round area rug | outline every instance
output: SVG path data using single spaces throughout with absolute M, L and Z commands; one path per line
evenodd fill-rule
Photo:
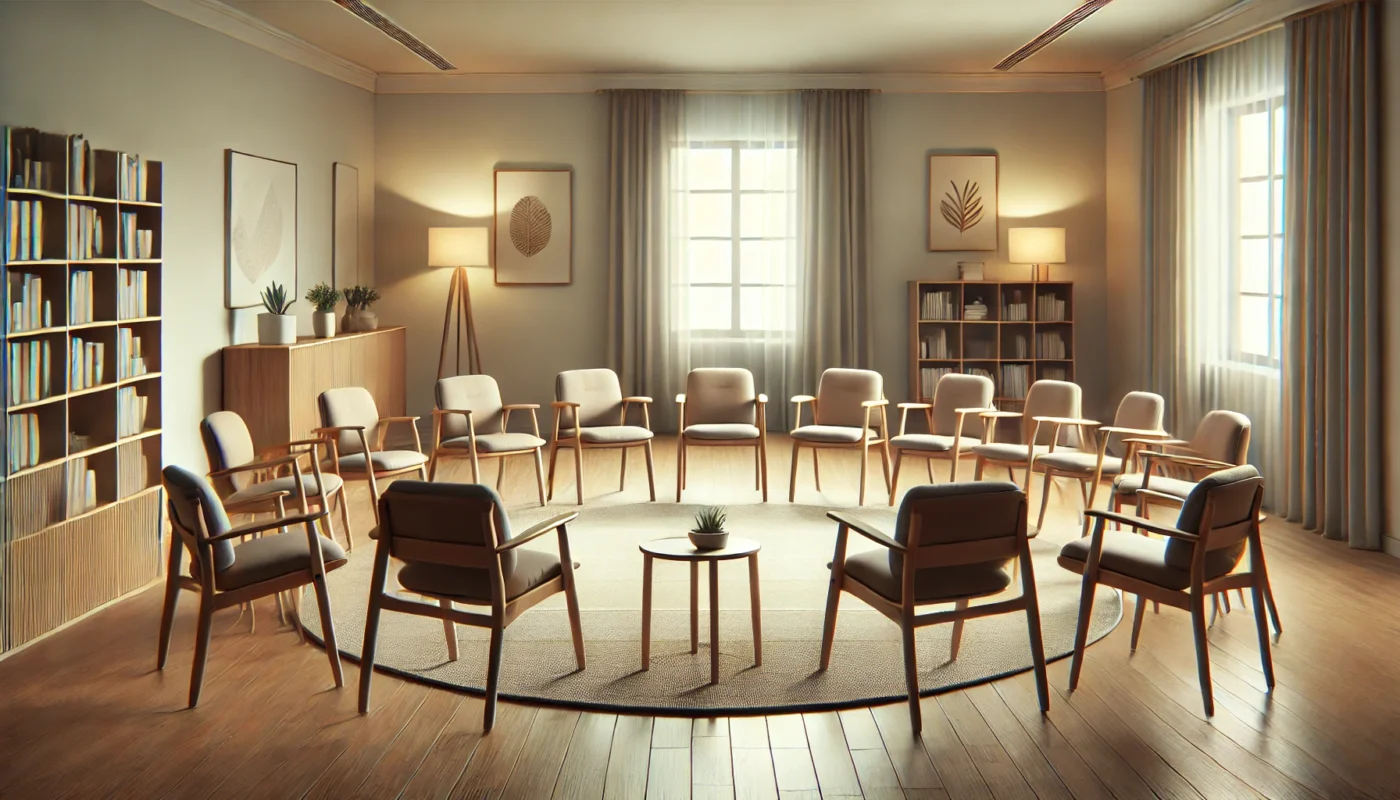
M 657 560 L 654 566 L 652 663 L 649 671 L 640 671 L 641 541 L 685 534 L 698 505 L 644 504 L 587 506 L 567 529 L 575 561 L 588 668 L 577 671 L 562 593 L 527 611 L 506 630 L 499 692 L 505 698 L 596 709 L 710 715 L 829 709 L 886 702 L 906 697 L 899 627 L 858 600 L 843 594 L 830 669 L 817 671 L 825 603 L 837 524 L 827 519 L 824 507 L 782 504 L 728 506 L 731 534 L 759 540 L 763 647 L 763 666 L 754 668 L 747 563 L 743 560 L 720 563 L 720 683 L 709 685 L 707 569 L 700 569 L 700 651 L 690 654 L 688 565 Z M 1024 614 L 1015 613 L 967 621 L 958 661 L 949 662 L 951 624 L 919 628 L 917 638 L 921 694 L 934 694 L 1032 668 Z M 448 662 L 441 621 L 386 611 L 382 614 L 376 666 L 412 679 L 477 693 L 484 687 L 489 631 L 458 625 L 460 660 Z M 1058 544 L 1032 540 L 1046 658 L 1061 658 L 1071 651 L 1079 604 L 1080 577 L 1057 566 Z M 360 658 L 373 554 L 364 546 L 346 565 L 328 576 L 339 647 L 351 660 Z M 1108 635 L 1122 616 L 1117 592 L 1097 592 L 1089 641 Z M 566 508 L 520 509 L 511 513 L 512 529 L 521 530 Z M 893 510 L 865 508 L 853 512 L 888 533 L 894 530 Z M 309 633 L 321 640 L 315 597 L 307 592 L 300 616 Z M 525 547 L 555 552 L 556 538 L 547 535 Z M 852 533 L 850 554 L 879 547 Z M 388 586 L 397 587 L 392 566 Z

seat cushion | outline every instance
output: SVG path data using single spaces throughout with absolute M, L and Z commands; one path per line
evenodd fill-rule
M 279 492 L 287 492 L 290 496 L 284 500 L 294 503 L 296 496 L 296 480 L 294 476 L 285 476 L 253 484 L 230 495 L 224 499 L 225 506 L 232 506 L 265 499 Z M 333 473 L 325 472 L 322 476 L 322 485 L 328 494 L 332 494 L 341 488 L 343 482 L 341 478 Z M 303 490 L 309 498 L 318 496 L 318 489 L 314 475 L 302 475 Z
M 382 472 L 406 469 L 426 464 L 428 457 L 421 453 L 414 451 L 399 451 L 375 451 L 370 453 L 370 462 L 376 472 Z M 366 458 L 364 453 L 358 453 L 353 455 L 343 456 L 339 459 L 339 467 L 342 471 L 357 472 L 366 472 Z
M 398 583 L 408 591 L 435 597 L 444 597 L 479 603 L 488 603 L 492 600 L 488 570 L 427 563 L 409 563 L 398 572 Z M 561 563 L 557 554 L 517 548 L 515 567 L 506 581 L 505 589 L 508 600 L 515 598 L 561 574 Z
M 1171 566 L 1167 560 L 1167 540 L 1150 538 L 1126 531 L 1105 530 L 1100 565 L 1104 569 L 1142 580 L 1171 590 L 1184 590 L 1190 586 L 1189 570 Z M 1207 553 L 1205 579 L 1210 580 L 1230 573 L 1239 562 L 1243 549 L 1233 547 Z M 1092 537 L 1082 537 L 1063 546 L 1059 557 L 1086 564 Z
M 654 433 L 644 427 L 624 425 L 610 425 L 595 427 L 586 427 L 582 429 L 581 438 L 583 442 L 591 444 L 617 444 L 648 441 L 654 437 Z M 576 429 L 560 430 L 559 439 L 568 439 L 577 437 Z
M 234 547 L 235 560 L 231 566 L 217 573 L 216 585 L 219 590 L 237 589 L 299 571 L 309 569 L 311 563 L 307 537 L 304 530 L 299 527 L 286 533 L 268 535 L 242 543 Z M 323 559 L 327 570 L 343 565 L 346 561 L 346 553 L 340 545 L 318 534 Z
M 695 424 L 687 426 L 684 431 L 686 437 L 695 439 L 714 440 L 748 440 L 760 438 L 760 432 L 757 426 L 748 424 L 730 423 L 712 423 L 710 424 Z
M 1037 458 L 1036 464 L 1065 471 L 1092 475 L 1097 461 L 1097 453 L 1069 450 L 1057 447 L 1056 451 Z M 1102 467 L 1102 475 L 1116 475 L 1122 471 L 1122 459 L 1105 455 Z
M 1025 464 L 1027 455 L 1027 446 L 1023 444 L 998 443 L 980 444 L 972 448 L 974 453 L 979 456 L 997 461 Z M 1034 452 L 1037 456 L 1049 453 L 1049 447 L 1045 445 L 1035 445 Z M 1058 446 L 1056 452 L 1060 452 Z
M 824 443 L 857 443 L 861 441 L 862 431 L 861 427 L 850 427 L 827 425 L 809 425 L 796 428 L 791 434 L 792 438 L 804 441 Z M 864 433 L 869 439 L 877 438 L 877 433 L 872 429 L 866 428 Z
M 1153 475 L 1148 484 L 1149 490 L 1185 499 L 1196 486 L 1196 482 L 1166 477 L 1158 475 Z M 1119 476 L 1114 482 L 1114 489 L 1117 494 L 1125 496 L 1132 496 L 1141 488 L 1144 476 L 1140 473 Z
M 545 440 L 534 435 L 525 433 L 508 432 L 501 433 L 477 434 L 476 439 L 478 452 L 493 453 L 529 450 L 541 447 L 546 444 Z M 442 441 L 440 446 L 446 448 L 469 450 L 471 441 L 466 435 Z
M 992 563 L 983 563 L 956 567 L 943 567 L 920 570 L 915 574 L 915 599 L 919 602 L 932 602 L 990 595 L 1004 590 L 1011 582 L 1010 576 L 1002 566 Z M 901 602 L 900 585 L 901 577 L 892 570 L 888 552 L 882 549 L 858 554 L 848 557 L 845 564 L 846 574 L 875 591 L 883 597 L 894 602 Z
M 906 434 L 892 438 L 890 444 L 894 447 L 913 450 L 936 452 L 945 452 L 953 450 L 954 437 L 934 434 Z M 981 440 L 972 437 L 964 436 L 960 442 L 960 447 L 969 448 L 979 445 Z

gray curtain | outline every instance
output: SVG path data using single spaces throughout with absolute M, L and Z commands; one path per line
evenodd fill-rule
M 671 233 L 678 200 L 674 188 L 673 151 L 683 139 L 683 93 L 677 91 L 643 90 L 610 91 L 608 244 L 609 254 L 608 328 L 610 337 L 609 366 L 619 373 L 625 393 L 653 396 L 652 420 L 655 430 L 675 430 L 675 395 L 682 391 L 689 361 L 671 318 L 676 308 L 676 258 Z
M 1287 518 L 1357 548 L 1379 549 L 1382 535 L 1381 276 L 1379 209 L 1379 81 L 1380 3 L 1357 2 L 1288 22 L 1287 154 L 1284 364 L 1285 473 L 1281 488 Z

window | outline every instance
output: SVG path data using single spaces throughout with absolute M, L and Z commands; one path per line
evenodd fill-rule
M 795 148 L 788 142 L 708 142 L 692 144 L 685 153 L 687 264 L 685 290 L 688 327 L 697 334 L 725 338 L 747 338 L 792 330 L 795 326 L 796 236 Z
M 1284 229 L 1284 135 L 1285 125 L 1283 97 L 1273 97 L 1233 109 L 1234 138 L 1235 198 L 1232 231 L 1234 246 L 1232 270 L 1234 291 L 1232 352 L 1237 361 L 1277 368 L 1280 363 Z

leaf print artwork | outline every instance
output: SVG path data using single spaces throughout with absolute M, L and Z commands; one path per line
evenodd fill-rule
M 512 243 L 517 251 L 528 258 L 537 255 L 548 245 L 552 232 L 552 219 L 548 209 L 540 199 L 533 195 L 527 195 L 519 200 L 512 209 L 510 216 L 509 230 Z
M 982 220 L 983 214 L 982 201 L 977 183 L 966 181 L 960 190 L 955 181 L 950 181 L 951 191 L 945 193 L 944 198 L 940 203 L 940 209 L 943 219 L 960 233 L 964 233 L 976 226 Z
M 283 232 L 282 220 L 283 212 L 275 186 L 269 184 L 257 214 L 256 220 L 249 220 L 246 208 L 234 223 L 231 235 L 231 244 L 239 269 L 250 283 L 258 283 L 263 274 L 277 261 L 282 246 Z

